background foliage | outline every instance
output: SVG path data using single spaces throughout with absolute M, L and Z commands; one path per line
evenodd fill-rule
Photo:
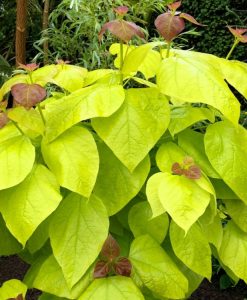
M 202 1 L 186 0 L 183 3 L 183 10 L 193 15 L 201 22 L 207 26 L 203 31 L 201 36 L 193 36 L 190 38 L 189 45 L 199 51 L 213 54 L 222 57 L 226 56 L 231 46 L 233 39 L 232 35 L 226 28 L 227 25 L 234 25 L 240 27 L 247 27 L 247 4 L 246 0 L 206 0 Z M 247 53 L 246 46 L 243 44 L 237 47 L 230 59 L 247 60 Z

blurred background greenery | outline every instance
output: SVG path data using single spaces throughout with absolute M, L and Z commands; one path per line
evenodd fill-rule
M 78 5 L 77 10 L 75 5 L 70 9 L 71 0 L 50 0 L 49 21 L 49 28 L 44 32 L 42 32 L 42 26 L 43 0 L 28 0 L 28 7 L 27 62 L 34 60 L 38 62 L 42 62 L 44 57 L 43 48 L 43 44 L 47 39 L 49 43 L 49 53 L 48 51 L 49 62 L 53 62 L 57 59 L 64 59 L 91 69 L 108 66 L 111 62 L 107 50 L 113 39 L 110 35 L 105 36 L 103 44 L 98 42 L 98 33 L 103 23 L 114 18 L 114 14 L 112 8 L 121 5 L 126 5 L 130 7 L 130 11 L 129 18 L 145 28 L 149 33 L 149 38 L 157 37 L 157 33 L 154 27 L 153 23 L 156 16 L 165 10 L 165 6 L 169 0 L 96 0 L 92 1 L 84 0 L 74 0 Z M 230 25 L 247 27 L 247 0 L 205 0 L 203 1 L 183 0 L 182 11 L 189 13 L 208 26 L 203 28 L 197 28 L 201 35 L 191 35 L 181 42 L 188 48 L 192 48 L 199 51 L 211 53 L 221 57 L 225 57 L 231 46 L 233 38 L 225 26 Z M 14 65 L 15 49 L 15 36 L 16 0 L 1 0 L 0 5 L 0 54 L 10 65 Z M 247 60 L 247 46 L 243 44 L 237 47 L 233 54 L 232 59 Z M 187 24 L 186 30 L 192 29 L 191 25 Z

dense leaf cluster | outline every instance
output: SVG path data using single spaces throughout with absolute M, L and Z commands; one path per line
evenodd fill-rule
M 0 232 L 6 243 L 0 243 L 0 255 L 18 253 L 32 265 L 24 280 L 26 286 L 40 289 L 44 292 L 40 299 L 138 299 L 184 299 L 194 291 L 205 277 L 210 279 L 212 272 L 211 256 L 217 258 L 222 267 L 235 282 L 242 278 L 247 283 L 246 262 L 247 232 L 246 156 L 247 132 L 238 123 L 240 112 L 240 104 L 227 85 L 226 80 L 246 97 L 245 79 L 247 75 L 247 64 L 236 61 L 230 61 L 206 54 L 172 49 L 168 58 L 162 42 L 152 42 L 138 47 L 114 43 L 109 51 L 117 55 L 115 62 L 116 69 L 102 69 L 91 71 L 62 62 L 40 68 L 34 65 L 22 66 L 27 72 L 10 78 L 0 89 L 1 99 L 6 99 L 10 90 L 17 106 L 8 110 L 4 101 L 0 112 L 7 117 L 0 131 Z M 24 296 L 27 288 L 18 282 L 7 282 L 0 290 L 3 299 Z M 60 87 L 61 91 L 50 94 L 42 101 L 47 85 L 51 84 Z M 207 126 L 205 134 L 195 130 L 202 121 Z M 139 83 L 139 88 L 125 88 L 130 80 Z
M 169 10 L 155 21 L 156 26 L 165 40 L 135 46 L 128 41 L 136 36 L 143 38 L 143 31 L 139 26 L 123 19 L 128 10 L 125 6 L 117 7 L 117 19 L 103 25 L 100 37 L 108 30 L 121 41 L 110 46 L 110 53 L 115 56 L 114 69 L 98 69 L 93 71 L 61 61 L 41 68 L 36 64 L 20 65 L 23 70 L 2 85 L 0 92 L 0 234 L 6 243 L 0 243 L 0 255 L 18 254 L 31 265 L 24 279 L 24 284 L 15 280 L 6 282 L 0 289 L 0 299 L 19 300 L 24 299 L 27 288 L 37 288 L 43 292 L 41 299 L 111 300 L 186 299 L 197 288 L 204 278 L 212 279 L 212 256 L 216 259 L 232 280 L 236 283 L 241 279 L 247 283 L 247 189 L 247 131 L 239 124 L 240 114 L 240 103 L 229 87 L 233 87 L 246 99 L 247 63 L 220 58 L 211 54 L 173 49 L 171 44 L 184 27 L 184 19 L 200 25 L 192 16 L 177 11 L 182 1 L 178 1 L 168 6 Z M 245 30 L 230 29 L 235 36 L 234 48 L 239 42 L 246 42 Z

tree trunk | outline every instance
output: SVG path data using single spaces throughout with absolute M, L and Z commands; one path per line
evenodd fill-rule
M 48 48 L 48 36 L 46 31 L 48 28 L 49 12 L 50 0 L 45 0 L 44 2 L 43 19 L 43 24 L 42 28 L 44 32 L 43 36 L 45 39 L 43 46 L 44 56 L 44 63 L 45 65 L 49 63 L 48 53 L 49 49 Z
M 25 64 L 26 60 L 26 39 L 27 13 L 27 0 L 17 0 L 17 4 L 16 23 L 16 40 L 15 44 L 16 60 L 16 66 L 18 66 L 21 62 L 21 64 Z

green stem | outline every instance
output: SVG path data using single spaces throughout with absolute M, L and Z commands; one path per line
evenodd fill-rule
M 25 136 L 25 133 L 23 131 L 15 121 L 11 120 L 14 125 L 23 136 Z
M 123 83 L 123 75 L 122 71 L 123 67 L 123 43 L 124 42 L 120 41 L 120 81 L 122 85 Z
M 232 47 L 226 57 L 227 61 L 229 59 L 234 50 L 238 44 L 239 43 L 239 39 L 237 38 L 236 38 L 232 46 Z
M 167 49 L 166 58 L 169 58 L 171 46 L 171 42 L 168 42 L 167 45 Z
M 162 48 L 160 44 L 159 46 L 159 51 L 161 59 L 162 61 L 163 59 L 162 52 Z
M 41 108 L 40 105 L 41 104 L 37 104 L 38 109 L 42 119 L 44 126 L 46 122 Z
M 31 84 L 33 84 L 32 73 L 32 71 L 28 72 L 28 73 L 30 80 Z

